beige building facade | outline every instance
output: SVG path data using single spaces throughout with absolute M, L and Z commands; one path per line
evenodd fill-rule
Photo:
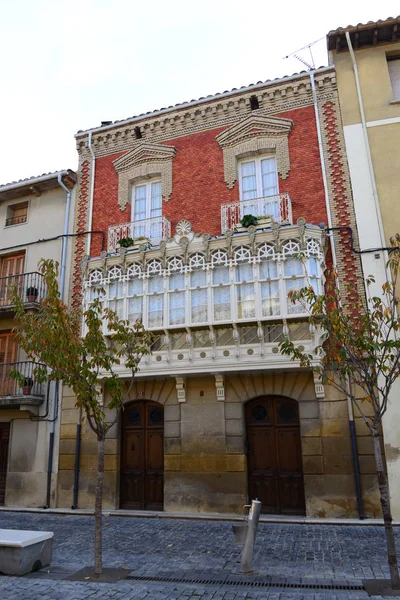
M 63 234 L 69 232 L 71 215 L 74 211 L 76 174 L 72 171 L 65 170 L 0 186 L 0 505 L 34 507 L 55 505 L 56 478 L 58 459 L 59 421 L 59 391 L 53 382 L 51 385 L 34 382 L 33 362 L 28 360 L 16 342 L 13 330 L 15 325 L 11 291 L 16 287 L 23 299 L 26 310 L 37 311 L 41 301 L 46 295 L 46 289 L 41 275 L 38 271 L 38 263 L 41 258 L 51 258 L 64 265 L 63 278 L 68 277 L 71 258 L 71 245 Z M 8 375 L 11 369 L 18 370 L 24 377 L 22 386 Z
M 386 264 L 388 255 L 384 248 L 390 246 L 390 238 L 400 230 L 399 174 L 400 170 L 400 17 L 340 29 L 329 32 L 327 37 L 330 62 L 335 66 L 343 127 L 356 215 L 364 276 L 374 275 L 376 284 L 371 293 L 379 294 L 383 283 L 388 279 Z M 399 402 L 400 386 L 397 382 L 393 389 L 383 427 L 386 457 L 394 519 L 400 519 L 400 406 Z
M 140 317 L 155 336 L 152 354 L 142 360 L 137 377 L 120 418 L 106 440 L 104 507 L 108 509 L 198 512 L 241 513 L 249 499 L 259 497 L 265 513 L 305 515 L 315 517 L 355 517 L 359 515 L 347 400 L 321 384 L 316 376 L 280 354 L 279 344 L 285 336 L 311 351 L 318 344 L 319 330 L 309 325 L 307 314 L 289 304 L 286 292 L 304 282 L 307 275 L 322 291 L 326 263 L 331 264 L 332 246 L 339 274 L 350 287 L 343 287 L 346 308 L 351 310 L 353 291 L 363 289 L 361 264 L 342 235 L 326 238 L 326 225 L 352 227 L 357 235 L 334 68 L 329 68 L 235 90 L 78 133 L 79 172 L 74 231 L 97 230 L 105 233 L 74 245 L 70 300 L 76 306 L 87 306 L 102 287 L 104 305 L 132 322 Z M 75 407 L 74 392 L 64 388 L 59 458 L 58 507 L 93 508 L 98 447 L 85 418 Z M 371 440 L 363 421 L 354 417 L 365 515 L 377 517 L 380 511 Z M 240 225 L 245 214 L 258 217 L 253 225 Z M 119 376 L 127 381 L 130 373 L 121 365 Z M 108 394 L 105 386 L 100 395 L 107 406 Z

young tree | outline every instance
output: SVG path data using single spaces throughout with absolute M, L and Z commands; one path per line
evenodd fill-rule
M 95 576 L 99 577 L 102 572 L 102 512 L 104 469 L 104 447 L 106 434 L 117 421 L 124 402 L 124 396 L 128 396 L 142 356 L 150 353 L 151 336 L 144 328 L 141 322 L 137 321 L 132 325 L 127 321 L 119 319 L 115 313 L 102 307 L 100 298 L 95 299 L 88 309 L 83 313 L 69 309 L 60 298 L 58 284 L 58 262 L 41 259 L 38 270 L 42 273 L 47 289 L 47 296 L 41 301 L 38 313 L 25 311 L 22 298 L 15 289 L 14 299 L 17 322 L 15 329 L 18 342 L 32 361 L 45 364 L 45 368 L 37 363 L 33 373 L 36 381 L 60 380 L 74 391 L 77 407 L 83 409 L 90 427 L 96 435 L 98 451 L 95 502 Z M 128 391 L 115 370 L 122 363 L 130 372 Z M 102 405 L 99 388 L 104 385 L 108 391 L 110 400 L 107 406 Z M 15 378 L 21 378 L 20 374 L 14 373 Z M 104 327 L 110 334 L 104 334 Z
M 340 295 L 338 278 L 335 272 L 328 273 L 324 294 L 318 295 L 312 286 L 289 292 L 292 303 L 299 302 L 306 306 L 312 323 L 320 327 L 322 331 L 321 344 L 316 347 L 313 354 L 302 351 L 286 338 L 280 345 L 280 349 L 283 354 L 290 356 L 292 360 L 299 360 L 301 365 L 317 371 L 322 382 L 333 386 L 345 395 L 350 394 L 352 401 L 366 424 L 372 437 L 380 497 L 385 529 L 391 582 L 393 588 L 399 588 L 400 584 L 387 477 L 385 470 L 379 435 L 383 417 L 387 409 L 388 400 L 393 384 L 400 375 L 399 299 L 396 295 L 396 287 L 399 273 L 400 249 L 400 235 L 391 240 L 392 246 L 388 263 L 392 278 L 382 286 L 382 295 L 371 297 L 370 288 L 374 280 L 372 276 L 367 279 L 367 298 L 359 296 L 350 314 L 343 309 Z M 361 397 L 361 401 L 356 398 L 356 394 Z

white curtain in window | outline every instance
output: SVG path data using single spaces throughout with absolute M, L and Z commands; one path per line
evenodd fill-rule
M 265 282 L 261 283 L 261 293 L 262 315 L 264 317 L 277 315 L 281 314 L 280 313 L 279 286 L 277 281 L 273 281 L 269 282 Z
M 161 292 L 163 289 L 163 278 L 160 276 L 153 276 L 149 278 L 148 283 L 148 290 L 150 293 L 157 292 Z
M 297 277 L 303 277 L 303 268 L 302 264 L 300 260 L 295 258 L 289 258 L 284 261 L 284 273 L 286 277 L 296 276 Z
M 191 287 L 204 286 L 208 285 L 207 284 L 207 277 L 206 272 L 202 270 L 198 270 L 191 273 Z
M 143 315 L 143 301 L 142 297 L 136 297 L 134 298 L 129 298 L 128 303 L 128 319 L 130 322 L 134 322 L 139 319 L 142 319 Z
M 275 261 L 270 260 L 266 261 L 265 260 L 260 263 L 260 279 L 271 279 L 276 278 L 278 277 L 277 268 L 277 262 Z
M 300 302 L 293 304 L 291 300 L 288 299 L 287 294 L 292 290 L 300 289 L 305 286 L 304 278 L 297 278 L 291 279 L 286 280 L 286 294 L 287 310 L 288 314 L 296 314 L 305 312 L 305 310 Z
M 263 197 L 275 195 L 278 193 L 276 162 L 274 156 L 272 156 L 261 160 L 261 170 L 262 192 Z
M 196 289 L 191 291 L 191 319 L 192 323 L 202 323 L 207 322 L 208 318 L 207 293 L 207 289 Z
M 185 292 L 172 292 L 169 296 L 169 325 L 185 324 Z
M 213 283 L 214 285 L 225 284 L 229 283 L 229 269 L 226 267 L 216 267 L 213 271 Z
M 133 279 L 128 282 L 128 294 L 129 296 L 138 295 L 143 293 L 143 280 L 141 279 Z
M 254 279 L 253 274 L 253 267 L 251 264 L 247 263 L 242 263 L 237 265 L 236 270 L 236 281 L 239 282 L 248 282 L 253 280 Z
M 123 299 L 118 299 L 120 300 L 110 300 L 108 304 L 109 309 L 117 314 L 118 318 L 122 319 L 124 315 L 124 303 Z
M 152 182 L 151 185 L 151 205 L 150 216 L 151 218 L 161 216 L 162 205 L 161 182 Z
M 228 286 L 224 286 L 220 288 L 214 288 L 213 300 L 214 310 L 214 319 L 217 321 L 227 320 L 231 318 L 231 310 L 230 289 Z
M 242 200 L 248 200 L 253 199 L 257 197 L 257 185 L 256 170 L 256 166 L 254 161 L 250 161 L 241 164 L 241 178 Z
M 137 185 L 134 189 L 135 200 L 134 207 L 134 221 L 142 220 L 146 219 L 146 185 Z
M 315 293 L 319 294 L 320 293 L 318 273 L 318 264 L 316 259 L 312 257 L 308 259 L 308 269 L 309 283 L 313 288 L 315 292 Z
M 242 284 L 237 286 L 238 310 L 238 319 L 249 318 L 255 318 L 255 305 L 254 284 L 250 283 Z
M 163 325 L 163 313 L 164 299 L 163 295 L 157 295 L 148 297 L 148 327 L 155 327 Z

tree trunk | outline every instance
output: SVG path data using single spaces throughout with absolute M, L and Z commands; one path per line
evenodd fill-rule
M 375 426 L 371 426 L 371 430 L 373 441 L 376 466 L 382 511 L 385 529 L 387 547 L 388 561 L 390 573 L 391 583 L 393 589 L 400 589 L 400 581 L 398 569 L 396 549 L 393 526 L 387 477 L 384 469 L 378 430 Z
M 102 511 L 103 495 L 104 473 L 104 453 L 105 435 L 103 434 L 98 437 L 98 453 L 97 474 L 95 500 L 95 564 L 94 573 L 95 577 L 100 577 L 102 573 Z

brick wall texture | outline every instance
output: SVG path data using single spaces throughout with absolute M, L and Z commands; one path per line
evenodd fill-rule
M 221 204 L 239 201 L 238 181 L 231 191 L 224 180 L 224 174 L 222 150 L 216 140 L 216 136 L 227 128 L 222 127 L 174 139 L 164 144 L 174 146 L 177 150 L 173 165 L 173 190 L 169 202 L 163 202 L 163 213 L 171 222 L 173 235 L 178 221 L 183 218 L 190 220 L 194 231 L 214 235 L 221 234 Z M 279 181 L 279 193 L 288 192 L 292 200 L 294 222 L 301 216 L 311 223 L 327 222 L 322 175 L 320 161 L 314 108 L 311 106 L 274 115 L 294 120 L 294 125 L 289 138 L 289 148 L 291 168 L 287 179 Z M 96 164 L 92 229 L 101 229 L 107 232 L 107 226 L 130 221 L 130 203 L 123 212 L 118 205 L 118 177 L 112 162 L 124 153 L 120 153 L 98 158 Z M 101 249 L 99 236 L 92 239 L 91 256 L 98 256 Z

